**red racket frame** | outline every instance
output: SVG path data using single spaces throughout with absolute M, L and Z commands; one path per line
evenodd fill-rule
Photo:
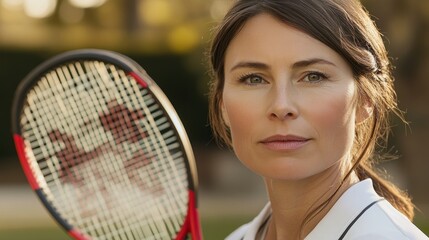
M 29 160 L 26 155 L 24 148 L 25 144 L 21 134 L 19 123 L 19 116 L 20 116 L 25 97 L 30 89 L 37 83 L 38 79 L 52 69 L 68 62 L 87 60 L 97 60 L 111 63 L 126 71 L 139 85 L 152 91 L 156 98 L 164 108 L 170 108 L 168 114 L 172 114 L 171 111 L 175 113 L 174 109 L 161 90 L 147 74 L 145 70 L 138 64 L 129 58 L 121 54 L 111 51 L 96 49 L 83 49 L 66 52 L 56 56 L 46 61 L 30 72 L 18 87 L 15 97 L 12 110 L 12 125 L 13 137 L 18 157 L 26 177 L 29 184 L 43 204 L 55 220 L 67 231 L 68 235 L 78 240 L 91 240 L 91 236 L 87 236 L 71 225 L 52 207 L 42 189 L 39 185 L 31 169 Z M 180 120 L 176 117 L 176 121 L 171 119 L 181 140 L 186 142 L 182 146 L 188 157 L 186 164 L 188 175 L 188 206 L 187 215 L 181 228 L 174 239 L 177 240 L 184 240 L 190 234 L 193 240 L 199 240 L 203 239 L 197 206 L 197 177 L 196 168 L 192 151 L 190 144 Z

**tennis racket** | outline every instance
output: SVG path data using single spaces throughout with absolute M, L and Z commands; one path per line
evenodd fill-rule
M 173 107 L 161 90 L 139 65 L 124 55 L 104 50 L 84 49 L 67 52 L 56 56 L 43 63 L 28 74 L 17 89 L 13 103 L 12 124 L 15 145 L 23 169 L 30 185 L 52 216 L 73 238 L 81 240 L 86 239 L 184 239 L 190 236 L 195 240 L 202 239 L 196 201 L 197 175 L 192 148 L 183 126 Z

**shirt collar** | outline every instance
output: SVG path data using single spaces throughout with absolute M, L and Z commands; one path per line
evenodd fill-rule
M 377 200 L 382 199 L 375 191 L 371 179 L 366 179 L 355 184 L 345 191 L 330 210 L 307 236 L 304 240 L 338 239 L 348 226 L 368 205 Z
M 345 191 L 342 195 L 328 212 L 310 233 L 305 238 L 305 240 L 312 240 L 335 239 L 341 236 L 341 235 L 353 219 L 364 209 L 373 202 L 381 198 L 375 191 L 371 179 L 366 179 L 355 184 Z M 260 227 L 266 220 L 270 216 L 272 211 L 270 202 L 269 201 L 259 214 L 250 222 L 243 240 L 254 240 Z
M 271 211 L 271 206 L 270 202 L 268 202 L 259 214 L 249 223 L 248 230 L 247 230 L 243 239 L 244 240 L 255 240 L 255 238 L 258 232 L 260 227 L 271 215 L 272 209 Z

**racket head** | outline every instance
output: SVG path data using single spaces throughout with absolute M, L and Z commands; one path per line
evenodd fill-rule
M 163 92 L 142 68 L 130 58 L 115 52 L 96 49 L 83 49 L 64 53 L 47 60 L 29 73 L 17 88 L 12 108 L 12 128 L 16 149 L 22 166 L 30 185 L 44 205 L 55 219 L 75 239 L 150 239 L 181 239 L 191 230 L 196 239 L 200 238 L 198 219 L 196 207 L 197 173 L 191 145 L 179 117 Z

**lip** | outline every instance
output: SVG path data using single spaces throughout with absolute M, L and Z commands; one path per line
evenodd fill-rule
M 264 139 L 259 142 L 267 148 L 271 150 L 278 151 L 290 151 L 297 150 L 305 146 L 311 139 L 312 138 L 307 138 L 299 136 L 293 135 L 274 135 Z

